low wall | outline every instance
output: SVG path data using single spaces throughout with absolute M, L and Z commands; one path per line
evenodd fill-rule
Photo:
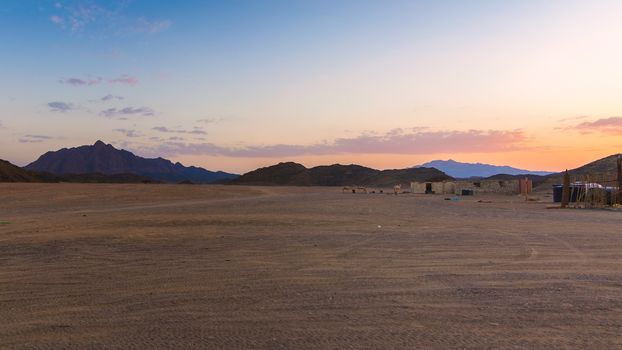
M 411 192 L 421 194 L 426 193 L 430 190 L 437 194 L 461 194 L 463 189 L 472 190 L 475 194 L 480 193 L 519 194 L 519 180 L 491 180 L 469 181 L 464 180 L 462 181 L 427 182 L 411 182 Z
M 442 182 L 411 182 L 411 192 L 421 194 L 427 193 L 430 189 L 433 193 L 440 194 L 455 194 L 455 183 L 452 181 L 444 181 Z
M 462 189 L 473 190 L 474 194 L 481 193 L 488 193 L 511 194 L 519 194 L 519 180 L 482 180 L 480 181 L 456 181 L 456 193 L 461 193 Z

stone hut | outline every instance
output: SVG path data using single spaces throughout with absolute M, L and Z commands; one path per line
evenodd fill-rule
M 411 192 L 418 194 L 455 194 L 455 182 L 451 181 L 440 181 L 438 182 L 411 182 Z
M 531 180 L 459 180 L 457 181 L 423 182 L 411 182 L 411 192 L 417 194 L 461 194 L 463 190 L 472 190 L 474 194 L 483 193 L 514 194 L 527 193 L 531 192 Z

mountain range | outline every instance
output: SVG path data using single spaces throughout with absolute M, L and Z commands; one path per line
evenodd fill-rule
M 133 174 L 156 182 L 177 182 L 188 181 L 196 183 L 212 183 L 226 181 L 238 177 L 238 175 L 220 171 L 216 172 L 193 166 L 187 167 L 179 163 L 174 163 L 166 159 L 160 158 L 149 159 L 137 156 L 127 150 L 120 150 L 111 145 L 98 140 L 96 144 L 71 148 L 64 148 L 60 150 L 45 153 L 35 161 L 27 165 L 25 169 L 30 171 L 43 172 L 59 176 L 94 174 L 109 176 L 123 174 Z
M 442 171 L 448 175 L 457 178 L 466 178 L 479 177 L 484 178 L 499 174 L 514 175 L 534 175 L 545 176 L 553 173 L 552 172 L 542 171 L 534 171 L 516 168 L 508 166 L 501 166 L 479 163 L 467 163 L 459 162 L 449 159 L 451 160 L 436 160 L 428 162 L 417 167 L 432 167 Z
M 359 185 L 363 186 L 390 187 L 396 184 L 408 185 L 412 181 L 438 181 L 459 178 L 479 177 L 494 180 L 508 180 L 521 178 L 525 176 L 533 180 L 534 184 L 546 187 L 561 180 L 561 173 L 536 172 L 509 167 L 477 163 L 460 163 L 452 160 L 446 161 L 433 161 L 417 167 L 403 169 L 379 170 L 353 164 L 347 165 L 336 164 L 309 168 L 295 162 L 286 162 L 254 170 L 240 176 L 220 171 L 211 171 L 194 166 L 187 167 L 162 158 L 151 159 L 139 157 L 128 151 L 118 149 L 101 141 L 91 145 L 63 149 L 46 153 L 22 169 L 6 161 L 0 160 L 0 182 L 57 182 L 134 183 L 160 182 L 177 183 L 221 183 L 245 185 L 335 186 Z M 571 175 L 605 175 L 615 177 L 616 171 L 616 161 L 622 154 L 614 154 L 569 171 Z
M 348 186 L 352 185 L 386 187 L 391 187 L 398 183 L 408 187 L 411 181 L 433 181 L 452 180 L 450 176 L 434 168 L 414 168 L 387 170 L 378 170 L 353 164 L 349 165 L 337 164 L 307 168 L 300 164 L 292 162 L 285 162 L 262 168 L 249 172 L 230 182 L 232 184 L 255 185 L 279 185 L 302 186 Z

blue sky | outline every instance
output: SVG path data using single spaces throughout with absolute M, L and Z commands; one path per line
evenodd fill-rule
M 0 89 L 0 157 L 24 166 L 46 150 L 93 143 L 97 138 L 145 156 L 162 156 L 188 164 L 241 172 L 283 160 L 297 160 L 307 165 L 354 162 L 381 168 L 408 166 L 437 158 L 494 162 L 524 167 L 558 170 L 620 150 L 622 73 L 619 67 L 622 5 L 615 1 L 109 1 L 55 1 L 11 0 L 0 3 L 0 64 L 5 68 Z M 561 131 L 576 141 L 565 146 Z

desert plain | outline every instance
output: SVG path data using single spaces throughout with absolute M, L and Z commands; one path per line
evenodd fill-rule
M 437 195 L 350 194 L 335 188 L 258 187 L 206 185 L 0 184 L 0 349 L 168 349 L 179 348 L 238 349 L 566 349 L 575 348 L 607 349 L 622 348 L 622 212 L 599 210 L 549 209 L 551 197 L 543 193 L 538 201 L 525 201 L 523 197 L 502 195 L 463 197 L 456 201 Z

